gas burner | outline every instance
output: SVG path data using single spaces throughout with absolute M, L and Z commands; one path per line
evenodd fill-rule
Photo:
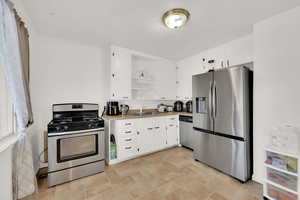
M 48 133 L 55 133 L 73 131 L 87 130 L 92 129 L 103 128 L 104 126 L 104 121 L 100 118 L 98 116 L 98 111 L 97 109 L 93 110 L 89 109 L 85 110 L 83 109 L 79 111 L 78 109 L 71 107 L 67 105 L 61 105 L 55 105 L 53 112 L 53 119 L 48 125 Z M 57 109 L 59 111 L 54 111 Z

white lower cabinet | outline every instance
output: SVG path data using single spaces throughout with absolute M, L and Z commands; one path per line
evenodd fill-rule
M 117 153 L 117 162 L 130 159 L 138 156 L 157 151 L 170 147 L 175 146 L 179 144 L 179 130 L 178 125 L 179 123 L 177 114 L 173 116 L 145 118 L 125 120 L 116 120 L 112 121 L 111 126 L 111 133 L 116 137 Z
M 177 128 L 178 130 L 177 126 L 173 125 L 175 124 L 172 124 L 168 125 L 166 133 L 167 137 L 166 144 L 167 142 L 167 146 L 173 146 L 177 144 L 178 144 L 178 140 L 177 131 L 178 133 Z

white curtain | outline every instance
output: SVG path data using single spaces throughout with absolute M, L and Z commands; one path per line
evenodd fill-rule
M 22 66 L 16 21 L 11 4 L 6 0 L 0 0 L 0 59 L 5 70 L 5 75 L 11 97 L 14 105 L 16 117 L 16 133 L 18 137 L 18 140 L 14 147 L 13 160 L 14 165 L 13 174 L 13 183 L 14 199 L 22 198 L 33 193 L 36 187 L 36 181 L 33 167 L 32 150 L 31 151 L 30 137 L 27 132 L 27 127 L 30 116 L 30 112 L 27 106 L 27 92 L 24 80 Z

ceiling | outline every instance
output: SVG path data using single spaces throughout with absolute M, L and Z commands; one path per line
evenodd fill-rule
M 300 5 L 300 0 L 185 0 L 50 0 L 46 1 L 36 0 L 28 0 L 23 1 L 25 8 L 30 16 L 37 31 L 43 34 L 100 46 L 114 44 L 162 57 L 174 60 L 178 60 L 188 56 L 193 55 L 201 51 L 229 41 L 252 32 L 252 25 L 259 21 L 284 11 Z M 171 30 L 166 28 L 162 23 L 161 17 L 164 12 L 173 8 L 186 8 L 191 14 L 191 19 L 181 30 Z

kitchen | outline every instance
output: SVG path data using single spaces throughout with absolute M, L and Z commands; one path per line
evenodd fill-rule
M 219 33 L 214 33 L 208 23 L 203 28 L 197 28 L 198 23 L 205 23 L 201 20 L 199 7 L 208 8 L 217 2 L 200 4 L 195 3 L 186 4 L 178 2 L 168 5 L 160 4 L 158 9 L 151 3 L 132 2 L 128 4 L 122 3 L 125 8 L 133 8 L 136 3 L 143 9 L 127 16 L 124 10 L 107 21 L 102 21 L 107 30 L 93 29 L 92 23 L 83 21 L 100 17 L 96 2 L 87 5 L 91 13 L 80 12 L 76 15 L 69 16 L 66 11 L 70 6 L 77 11 L 84 5 L 78 2 L 73 5 L 67 2 L 45 5 L 15 1 L 13 5 L 26 23 L 30 34 L 30 91 L 34 117 L 34 123 L 30 128 L 32 140 L 33 168 L 36 173 L 49 165 L 46 161 L 51 153 L 49 143 L 47 148 L 47 126 L 54 116 L 54 105 L 72 103 L 77 111 L 85 103 L 100 105 L 93 110 L 99 118 L 108 102 L 118 102 L 119 111 L 113 116 L 108 111 L 104 111 L 105 163 L 104 172 L 48 188 L 47 178 L 39 180 L 39 193 L 28 198 L 47 198 L 58 199 L 63 196 L 68 199 L 73 192 L 81 199 L 135 199 L 155 197 L 158 199 L 193 199 L 198 187 L 202 189 L 202 199 L 228 199 L 241 198 L 258 199 L 263 196 L 263 188 L 261 184 L 265 185 L 265 147 L 268 142 L 268 136 L 273 128 L 286 124 L 295 126 L 299 123 L 297 113 L 299 96 L 292 91 L 298 84 L 297 74 L 299 70 L 297 66 L 298 23 L 299 9 L 296 1 L 288 3 L 277 0 L 272 7 L 266 2 L 253 15 L 248 13 L 259 4 L 248 2 L 245 7 L 239 4 L 236 8 L 227 8 L 232 10 L 239 8 L 248 14 L 249 18 L 241 20 L 240 34 L 235 23 L 229 24 L 234 33 L 228 33 L 224 20 Z M 253 179 L 243 184 L 227 172 L 223 173 L 214 169 L 219 167 L 206 161 L 196 162 L 194 158 L 193 147 L 189 145 L 181 134 L 187 130 L 193 130 L 194 125 L 190 119 L 196 117 L 196 97 L 200 109 L 201 95 L 195 96 L 193 80 L 197 75 L 234 69 L 236 66 L 253 71 L 253 162 L 253 176 L 246 179 Z M 186 24 L 178 30 L 169 29 L 162 22 L 163 14 L 174 8 L 186 8 L 190 15 Z M 120 20 L 125 15 L 132 28 L 130 31 Z M 226 20 L 234 21 L 241 13 L 231 13 Z M 138 24 L 135 20 L 138 15 L 149 23 Z M 192 113 L 186 111 L 187 101 L 192 101 Z M 212 13 L 206 13 L 207 17 L 217 24 L 218 20 L 212 17 Z M 117 6 L 107 3 L 107 9 L 121 9 Z M 120 25 L 119 30 L 109 25 L 113 22 Z M 235 194 L 229 194 L 226 190 L 236 190 Z M 129 109 L 126 115 L 127 106 L 121 109 L 120 105 L 128 105 Z M 127 41 L 125 35 L 135 35 Z M 210 184 L 217 185 L 212 189 L 206 187 Z M 199 38 L 199 30 L 203 31 L 203 37 Z M 174 45 L 175 40 L 183 50 Z M 142 138 L 143 133 L 148 133 L 147 138 Z M 184 180 L 184 176 L 190 177 L 190 181 Z M 122 134 L 129 131 L 130 137 Z M 82 193 L 75 190 L 82 187 Z M 108 14 L 104 12 L 100 15 L 104 17 Z M 296 193 L 290 188 L 292 196 Z M 72 190 L 63 190 L 68 186 Z M 203 147 L 198 140 L 198 147 Z M 93 181 L 100 184 L 91 185 Z M 153 40 L 158 43 L 152 46 Z M 150 179 L 161 175 L 161 179 L 156 178 Z M 154 189 L 160 186 L 165 189 Z M 276 31 L 283 26 L 282 31 Z M 140 31 L 141 35 L 133 33 Z M 218 112 L 223 110 L 218 106 Z M 187 129 L 181 129 L 187 124 Z M 221 188 L 217 183 L 223 183 Z M 135 187 L 130 188 L 131 182 Z M 161 40 L 153 38 L 158 36 Z M 117 193 L 125 195 L 120 197 Z M 89 187 L 84 187 L 85 182 Z M 136 187 L 138 192 L 133 192 Z

